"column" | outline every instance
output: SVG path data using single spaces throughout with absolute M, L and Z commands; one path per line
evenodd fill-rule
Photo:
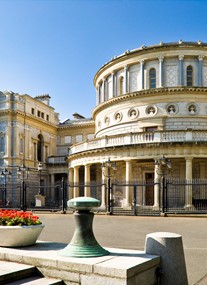
M 163 62 L 164 58 L 165 57 L 161 56 L 157 59 L 159 59 L 159 87 L 163 87 Z
M 160 178 L 161 180 L 160 174 L 161 172 L 160 165 L 156 164 L 154 166 L 154 184 L 155 182 L 154 189 L 154 203 L 153 208 L 159 209 L 159 203 L 160 199 L 159 201 L 160 193 Z
M 105 102 L 105 79 L 104 77 L 102 84 L 102 102 Z
M 100 84 L 98 84 L 97 92 L 96 97 L 96 105 L 99 105 L 101 102 L 101 97 L 100 90 L 101 92 Z
M 144 89 L 144 60 L 141 60 L 140 63 L 140 67 L 141 81 L 141 89 Z
M 84 196 L 86 197 L 90 197 L 90 164 L 86 164 L 88 165 L 85 165 L 84 170 L 84 185 L 85 183 L 84 190 Z
M 126 161 L 126 184 L 129 184 L 131 182 L 132 172 L 132 164 L 131 160 L 127 160 L 129 161 Z M 132 203 L 132 196 L 131 189 L 132 191 L 132 186 L 126 186 L 126 198 L 125 207 L 131 207 Z
M 68 171 L 68 196 L 67 194 L 68 199 L 72 199 L 74 197 L 73 194 L 74 194 L 73 191 L 74 187 L 72 187 L 72 186 L 74 182 L 74 170 L 73 168 L 69 168 Z
M 50 183 L 51 188 L 50 195 L 50 199 L 51 201 L 55 201 L 55 175 L 53 174 L 51 174 L 50 177 L 51 178 Z
M 124 75 L 125 73 L 124 78 L 124 93 L 127 93 L 128 91 L 128 66 L 125 66 L 124 69 Z
M 74 169 L 74 192 L 73 196 L 74 198 L 79 197 L 79 185 L 78 187 L 79 181 L 79 170 L 80 166 L 75 166 Z
M 105 177 L 102 171 L 102 187 L 101 200 L 101 204 L 100 208 L 104 210 L 106 209 L 106 190 Z
M 112 98 L 115 97 L 114 94 L 114 79 L 115 75 L 114 77 L 114 72 L 111 73 L 112 87 L 111 85 L 112 91 Z
M 183 63 L 184 55 L 180 55 L 179 58 L 179 85 L 182 86 L 184 85 L 183 80 Z
M 114 91 L 113 96 L 114 97 L 118 96 L 117 95 L 117 74 L 114 73 L 114 86 L 113 93 Z
M 186 161 L 186 181 L 187 183 L 185 191 L 185 207 L 187 208 L 192 207 L 192 164 L 193 158 L 189 157 L 191 158 L 187 158 L 185 159 Z
M 198 86 L 202 86 L 203 84 L 203 71 L 202 73 L 203 65 L 203 56 L 199 56 L 198 59 Z
M 8 121 L 7 130 L 6 140 L 5 144 L 6 142 L 6 147 L 5 151 L 7 155 L 8 158 L 11 158 L 11 123 L 12 122 Z

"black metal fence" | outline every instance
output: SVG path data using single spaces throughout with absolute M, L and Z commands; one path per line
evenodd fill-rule
M 58 183 L 54 186 L 39 186 L 39 182 L 25 185 L 8 183 L 7 185 L 0 185 L 0 208 L 17 208 L 22 209 L 25 207 L 29 210 L 38 210 L 65 211 L 67 208 L 67 201 L 75 196 L 84 196 L 89 193 L 91 197 L 99 199 L 106 208 L 102 207 L 100 211 L 108 211 L 110 208 L 110 213 L 116 215 L 159 215 L 162 213 L 190 213 L 197 214 L 202 213 L 207 214 L 207 179 L 196 179 L 189 181 L 177 179 L 168 179 L 164 177 L 159 183 L 155 183 L 154 180 L 136 181 L 132 181 L 129 183 L 118 181 L 114 181 L 109 185 L 108 183 L 96 182 L 88 184 L 71 184 L 67 185 L 64 181 Z M 23 189 L 25 195 L 23 198 Z M 38 197 L 39 194 L 44 197 Z M 105 199 L 103 204 L 103 199 Z

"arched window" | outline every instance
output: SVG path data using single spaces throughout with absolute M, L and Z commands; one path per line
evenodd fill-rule
M 193 84 L 193 68 L 190 64 L 187 68 L 187 76 L 186 80 L 187 82 L 187 86 L 192 86 Z
M 37 158 L 39 162 L 42 162 L 43 161 L 44 153 L 43 155 L 44 147 L 43 149 L 44 142 L 43 137 L 40 133 L 40 135 L 38 135 L 38 139 L 37 154 Z
M 156 88 L 156 72 L 155 68 L 151 68 L 149 72 L 149 87 L 152 88 Z
M 122 75 L 119 79 L 119 95 L 123 95 L 124 85 L 124 79 Z

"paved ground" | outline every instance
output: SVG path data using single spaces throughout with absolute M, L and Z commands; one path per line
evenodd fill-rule
M 207 278 L 201 281 L 207 273 L 207 218 L 199 217 L 192 218 L 186 217 L 133 217 L 109 216 L 95 215 L 93 227 L 95 236 L 97 240 L 102 246 L 119 248 L 136 249 L 143 250 L 144 248 L 146 234 L 161 231 L 178 233 L 182 235 L 189 282 L 189 285 L 199 284 L 200 285 L 207 285 Z M 38 214 L 43 222 L 46 226 L 41 234 L 39 239 L 42 240 L 69 243 L 73 235 L 75 226 L 73 215 L 69 214 Z

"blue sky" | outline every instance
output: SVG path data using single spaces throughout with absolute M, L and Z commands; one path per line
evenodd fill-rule
M 32 96 L 47 94 L 51 95 L 51 104 L 60 115 L 60 119 L 72 118 L 72 113 L 77 112 L 89 118 L 95 105 L 96 95 L 93 83 L 94 75 L 102 65 L 114 56 L 122 53 L 128 49 L 134 49 L 143 45 L 150 45 L 157 44 L 161 41 L 166 42 L 172 42 L 180 40 L 187 41 L 200 41 L 207 42 L 207 1 L 203 0 L 189 1 L 131 0 L 0 0 L 0 91 L 10 90 L 22 94 L 26 93 Z

